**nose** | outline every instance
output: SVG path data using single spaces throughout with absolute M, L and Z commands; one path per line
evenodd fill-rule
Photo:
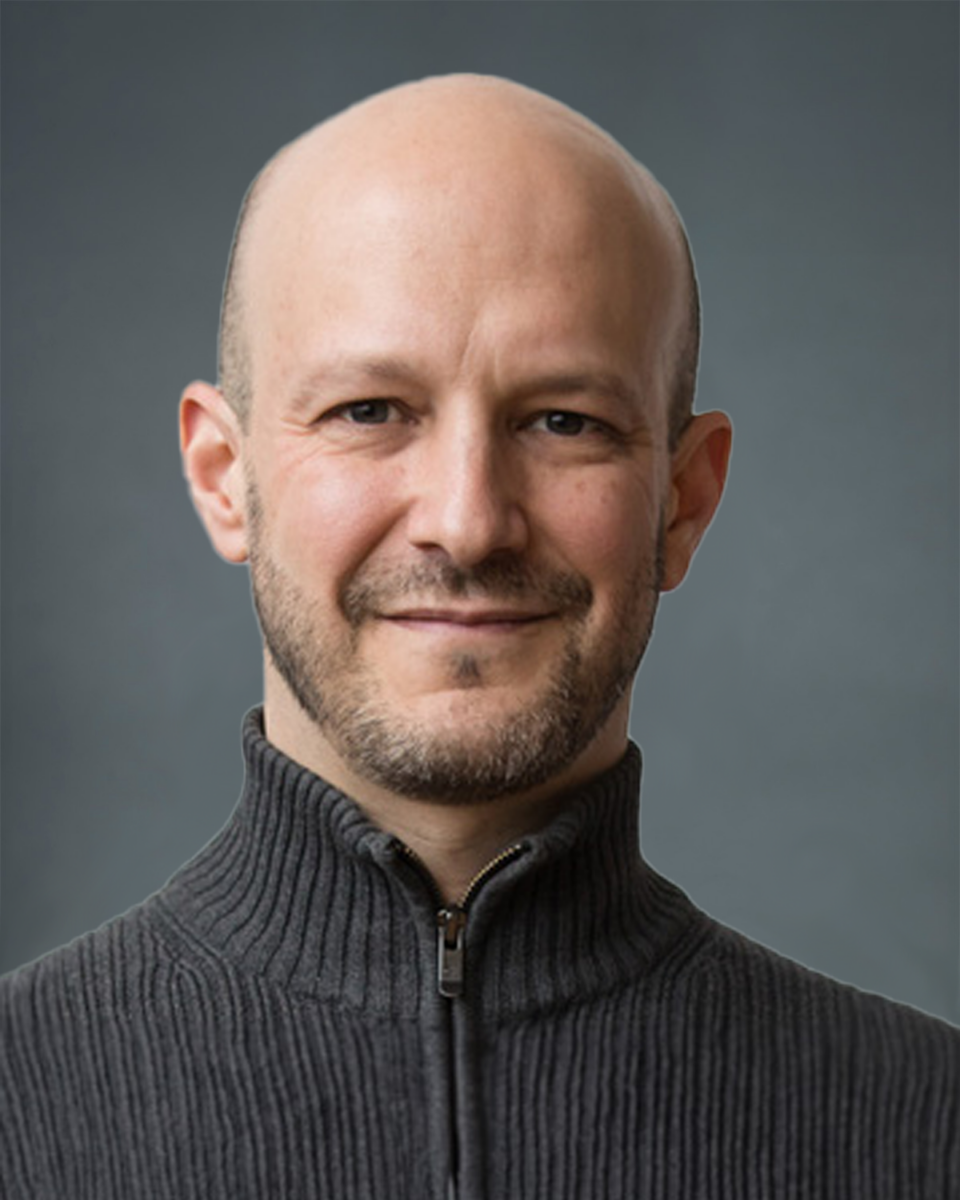
M 408 539 L 421 550 L 442 550 L 454 566 L 472 568 L 498 552 L 520 552 L 527 546 L 528 529 L 518 465 L 492 429 L 478 429 L 475 424 L 463 424 L 426 438 L 416 462 L 411 482 L 413 498 L 408 515 Z

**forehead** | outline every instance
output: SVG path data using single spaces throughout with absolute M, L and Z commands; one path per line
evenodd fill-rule
M 360 147 L 334 145 L 287 163 L 258 211 L 245 262 L 245 310 L 255 380 L 296 370 L 301 358 L 347 350 L 462 356 L 468 346 L 495 345 L 499 355 L 605 352 L 635 353 L 652 370 L 673 318 L 678 282 L 674 254 L 656 206 L 630 176 L 588 142 L 576 151 L 527 136 L 486 143 L 411 147 L 404 154 L 371 140 Z

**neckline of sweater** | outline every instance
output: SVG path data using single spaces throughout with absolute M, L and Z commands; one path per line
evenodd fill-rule
M 354 801 L 278 750 L 263 735 L 262 709 L 248 712 L 243 725 L 245 784 L 237 807 L 220 833 L 174 877 L 156 899 L 155 910 L 176 927 L 188 952 L 228 960 L 233 967 L 307 996 L 392 1015 L 410 1015 L 436 1002 L 437 900 L 394 836 L 374 826 Z M 466 994 L 474 1008 L 502 1016 L 573 1002 L 648 974 L 700 915 L 684 894 L 650 868 L 641 854 L 639 839 L 640 750 L 632 743 L 620 763 L 584 787 L 546 827 L 522 840 L 523 849 L 489 877 L 471 900 L 466 938 Z

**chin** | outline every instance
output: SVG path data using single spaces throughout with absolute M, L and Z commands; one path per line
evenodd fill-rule
M 439 733 L 469 739 L 472 733 L 479 736 L 484 726 L 508 725 L 515 715 L 549 702 L 549 685 L 532 686 L 528 678 L 521 685 L 514 682 L 492 683 L 477 679 L 465 678 L 454 682 L 446 681 L 428 690 L 407 693 L 383 704 L 384 710 L 393 709 L 395 724 L 413 723 L 419 726 L 427 723 Z

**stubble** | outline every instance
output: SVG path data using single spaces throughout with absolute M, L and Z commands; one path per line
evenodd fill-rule
M 533 567 L 514 554 L 498 554 L 467 571 L 442 560 L 427 560 L 408 567 L 379 568 L 366 563 L 344 586 L 338 600 L 342 621 L 325 622 L 314 602 L 270 554 L 261 502 L 252 479 L 248 484 L 251 583 L 255 607 L 269 658 L 305 713 L 355 773 L 396 794 L 446 804 L 475 803 L 529 790 L 559 774 L 587 748 L 632 682 L 652 632 L 662 576 L 663 533 L 660 529 L 655 550 L 626 585 L 610 628 L 591 645 L 587 620 L 593 606 L 593 589 L 583 575 Z M 372 621 L 407 597 L 427 598 L 438 606 L 451 599 L 482 600 L 496 605 L 520 602 L 557 611 L 566 628 L 564 643 L 543 687 L 524 706 L 474 720 L 426 725 L 388 703 L 361 649 L 362 636 Z M 485 687 L 483 668 L 475 656 L 460 653 L 450 660 L 450 687 L 466 694 Z

